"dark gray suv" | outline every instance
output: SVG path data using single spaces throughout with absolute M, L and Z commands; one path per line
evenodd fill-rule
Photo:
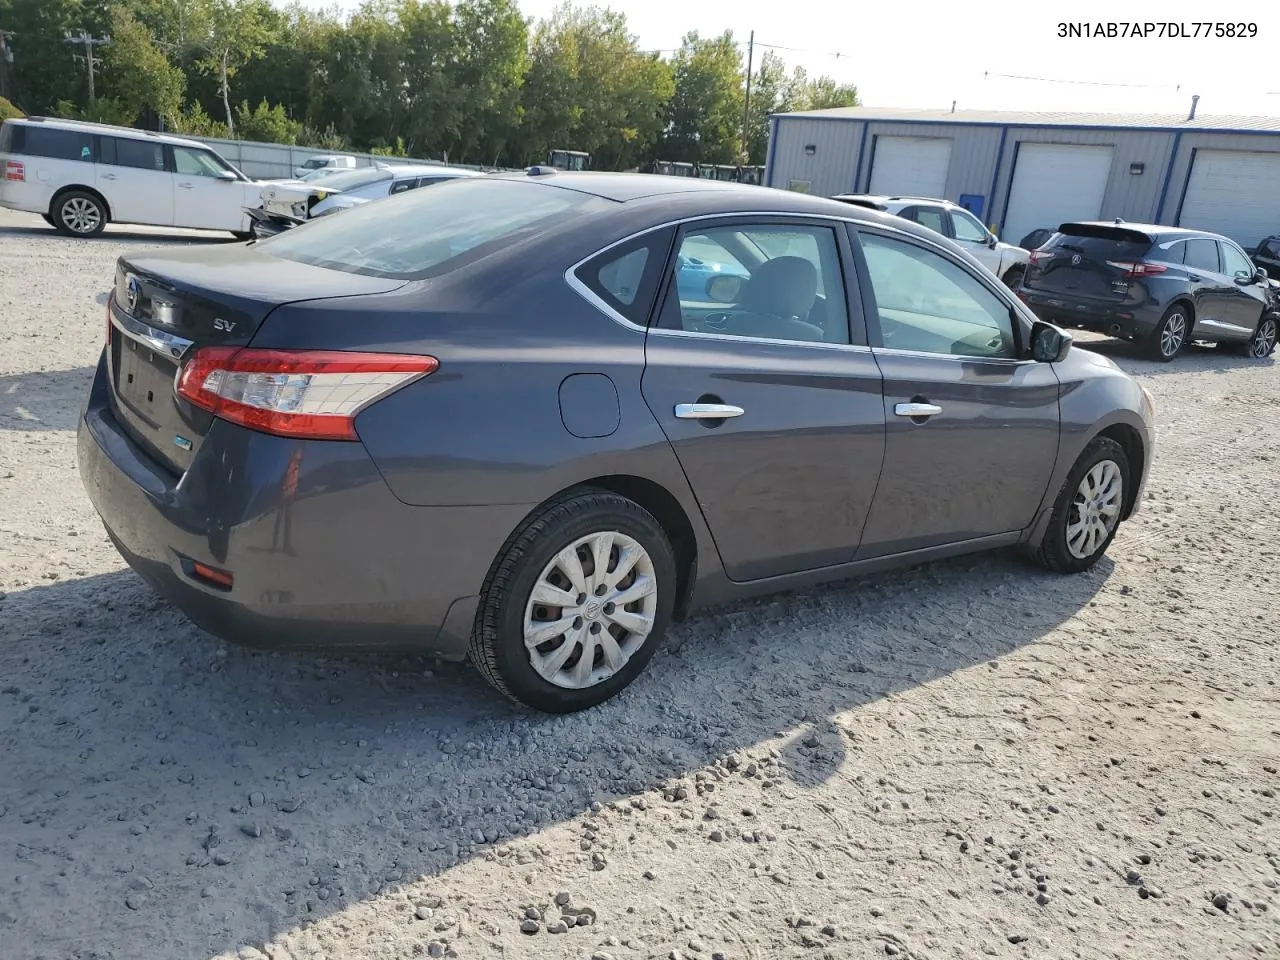
M 1173 227 L 1116 222 L 1064 222 L 1047 242 L 1031 253 L 1029 266 L 1018 290 L 1019 297 L 1041 318 L 1063 325 L 1088 329 L 1139 342 L 1150 359 L 1171 362 L 1190 340 L 1222 343 L 1258 359 L 1269 357 L 1276 347 L 1277 325 L 1273 288 L 1264 271 L 1255 266 L 1236 243 L 1220 235 Z
M 618 693 L 644 669 L 669 622 L 694 607 L 975 551 L 1017 545 L 1053 571 L 1080 572 L 1095 564 L 1139 503 L 1153 457 L 1152 398 L 1109 359 L 1073 347 L 1061 329 L 1036 321 L 1004 285 L 943 236 L 897 217 L 812 196 L 698 179 L 565 172 L 465 179 L 372 202 L 259 242 L 129 253 L 118 262 L 108 332 L 79 432 L 80 475 L 117 548 L 133 567 L 201 626 L 232 641 L 333 648 L 398 647 L 472 661 L 499 690 L 549 712 L 582 709 Z

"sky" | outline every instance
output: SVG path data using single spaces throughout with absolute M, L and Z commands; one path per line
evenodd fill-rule
M 1273 65 L 1280 54 L 1280 4 L 1234 4 L 1217 14 L 1215 5 L 1167 0 L 1151 5 L 1159 14 L 1130 12 L 1141 5 L 1084 1 L 1073 4 L 908 2 L 828 0 L 743 0 L 702 4 L 679 0 L 614 0 L 600 3 L 624 14 L 643 48 L 668 52 L 679 46 L 683 33 L 717 34 L 729 28 L 744 45 L 754 29 L 757 58 L 769 45 L 790 64 L 855 85 L 865 106 L 934 109 L 965 109 L 1182 113 L 1189 110 L 1192 94 L 1200 94 L 1197 115 L 1280 115 L 1280 76 Z M 1256 27 L 1255 35 L 1236 38 L 1163 36 L 1153 35 L 1106 38 L 1058 37 L 1061 22 L 1105 24 L 1117 17 L 1165 25 L 1165 32 L 1214 29 L 1205 17 L 1234 14 Z M 545 18 L 561 0 L 518 0 L 525 15 Z M 360 0 L 301 0 L 306 6 L 353 11 Z

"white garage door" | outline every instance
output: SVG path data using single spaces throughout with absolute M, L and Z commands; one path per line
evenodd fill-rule
M 1062 222 L 1098 219 L 1111 169 L 1113 148 L 1109 146 L 1088 146 L 1023 142 L 1018 148 L 1009 200 L 1001 233 L 1002 239 L 1015 244 L 1033 230 L 1040 228 L 1054 229 Z
M 944 194 L 953 141 L 948 138 L 878 136 L 875 141 L 869 190 L 870 194 L 886 196 L 912 196 L 942 198 Z
M 1197 150 L 1179 219 L 1179 225 L 1223 234 L 1248 247 L 1280 229 L 1280 153 L 1260 153 L 1236 151 Z

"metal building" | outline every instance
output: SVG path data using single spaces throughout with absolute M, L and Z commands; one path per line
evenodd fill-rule
M 993 227 L 1002 238 L 1015 243 L 1031 231 L 1071 220 L 1114 218 L 1186 226 L 1223 233 L 1247 247 L 1280 230 L 1280 117 L 1195 117 L 1194 101 L 1189 115 L 897 110 L 856 107 L 773 115 L 765 185 L 828 196 L 845 192 L 938 197 L 961 203 Z

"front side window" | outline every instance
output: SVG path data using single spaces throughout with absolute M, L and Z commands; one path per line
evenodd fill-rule
M 1255 268 L 1245 255 L 1233 245 L 1228 243 L 1219 243 L 1223 264 L 1223 273 L 1237 279 L 1251 278 L 1255 272 Z
M 982 243 L 986 243 L 989 237 L 987 230 L 969 213 L 959 210 L 951 210 L 951 218 L 956 239 L 961 241 Z
M 1263 244 L 1260 250 L 1261 254 L 1274 258 L 1280 258 L 1280 240 L 1272 239 Z
M 1187 241 L 1184 246 L 1184 264 L 1191 268 L 1215 273 L 1220 272 L 1220 268 L 1217 245 L 1212 239 L 1192 239 Z
M 326 189 L 330 189 L 348 191 L 383 180 L 389 180 L 393 177 L 391 171 L 377 167 L 365 167 L 334 174 L 325 180 Z
M 1017 348 L 1010 306 L 960 266 L 934 252 L 912 243 L 865 233 L 860 238 L 877 307 L 883 348 L 974 358 L 1016 358 Z
M 394 181 L 390 188 L 390 194 L 392 195 L 408 191 L 419 186 L 421 181 L 417 178 L 407 178 Z
M 176 172 L 182 175 L 215 178 L 230 171 L 218 161 L 216 157 L 209 152 L 182 147 L 173 147 L 174 159 Z
M 849 343 L 849 328 L 835 231 L 826 227 L 761 224 L 744 224 L 687 230 L 681 238 L 675 262 L 676 275 L 663 306 L 661 326 L 693 332 L 803 342 Z
M 614 204 L 591 195 L 522 180 L 463 179 L 412 192 L 394 203 L 356 205 L 338 217 L 321 217 L 308 223 L 304 229 L 289 230 L 257 243 L 261 250 L 275 257 L 352 273 L 396 279 L 413 280 L 440 275 L 489 252 L 575 218 L 611 208 Z
M 41 126 L 36 124 L 27 124 L 21 152 L 30 155 L 51 159 L 89 161 L 93 160 L 92 134 L 76 130 L 68 130 Z

